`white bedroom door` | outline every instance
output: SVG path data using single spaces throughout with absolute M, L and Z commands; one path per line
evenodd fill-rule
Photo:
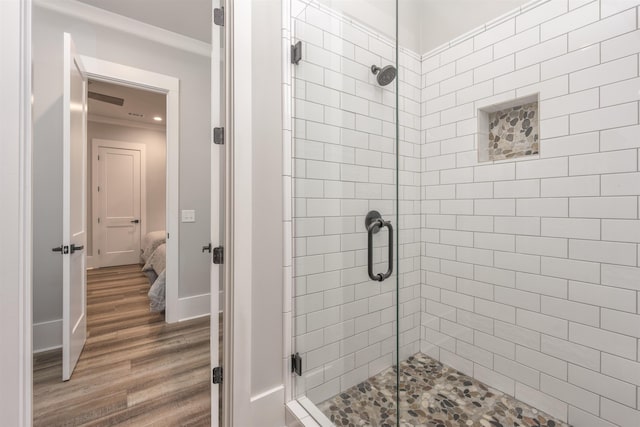
M 102 267 L 135 264 L 140 262 L 141 210 L 141 151 L 134 149 L 127 149 L 108 146 L 98 145 L 97 160 L 97 185 L 95 189 L 98 203 L 97 228 L 98 235 L 96 240 L 97 246 L 94 250 L 98 255 L 98 265 Z
M 86 129 L 87 103 L 87 77 L 70 35 L 65 32 L 64 37 L 63 127 L 63 243 L 59 249 L 63 257 L 63 362 L 62 377 L 63 381 L 70 379 L 86 340 L 86 253 L 84 249 L 86 245 Z
M 222 245 L 224 240 L 223 223 L 224 193 L 222 189 L 223 182 L 225 150 L 223 129 L 224 123 L 223 107 L 224 101 L 224 84 L 221 71 L 224 65 L 223 25 L 224 17 L 220 21 L 220 12 L 225 0 L 213 0 L 214 14 L 214 20 L 212 26 L 211 85 L 211 125 L 215 128 L 213 137 L 215 144 L 211 144 L 211 214 L 210 241 L 213 248 L 210 263 L 210 354 L 212 371 L 211 406 L 211 426 L 225 425 L 222 421 L 223 397 L 222 393 L 223 347 L 223 334 L 222 330 L 223 306 L 221 302 L 223 294 L 223 271 L 222 265 L 224 258 Z

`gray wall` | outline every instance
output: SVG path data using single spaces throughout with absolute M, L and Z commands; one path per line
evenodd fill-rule
M 144 128 L 95 122 L 90 119 L 88 123 L 87 134 L 87 174 L 90 182 L 92 182 L 92 154 L 93 139 L 100 139 L 142 144 L 146 147 L 146 159 L 145 163 L 146 171 L 146 219 L 145 228 L 147 232 L 166 229 L 166 131 L 157 129 Z M 87 256 L 93 255 L 92 228 L 93 219 L 92 206 L 92 191 L 93 185 L 88 185 L 87 190 Z
M 79 53 L 85 55 L 177 77 L 180 81 L 180 209 L 195 209 L 197 222 L 180 225 L 180 259 L 179 294 L 180 298 L 209 293 L 209 257 L 199 249 L 209 242 L 210 192 L 210 59 L 182 51 L 40 8 L 35 6 L 33 19 L 34 165 L 34 254 L 33 297 L 34 323 L 59 319 L 62 315 L 62 266 L 60 257 L 51 252 L 51 248 L 60 244 L 62 237 L 62 72 L 63 32 L 71 32 Z

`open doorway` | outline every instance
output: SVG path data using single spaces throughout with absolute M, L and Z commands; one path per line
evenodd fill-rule
M 86 308 L 74 311 L 86 313 L 86 342 L 71 373 L 65 374 L 65 349 L 40 352 L 34 356 L 34 426 L 83 425 L 89 421 L 109 424 L 123 421 L 146 424 L 166 423 L 179 424 L 185 419 L 196 421 L 196 425 L 209 425 L 211 419 L 210 360 L 210 322 L 208 314 L 192 320 L 170 324 L 165 323 L 164 292 L 152 292 L 163 284 L 167 266 L 178 264 L 178 233 L 174 232 L 173 251 L 165 251 L 164 239 L 155 239 L 148 245 L 148 226 L 141 230 L 141 224 L 151 223 L 149 198 L 161 199 L 157 221 L 163 230 L 153 230 L 162 237 L 168 237 L 178 210 L 170 191 L 178 188 L 177 168 L 170 169 L 172 147 L 176 149 L 178 122 L 176 113 L 177 84 L 171 84 L 175 79 L 152 75 L 145 82 L 156 89 L 151 95 L 140 89 L 140 81 L 127 80 L 134 69 L 86 57 L 79 57 L 73 61 L 86 63 L 86 73 L 97 79 L 84 86 L 89 98 L 109 106 L 87 101 L 89 113 L 83 124 L 69 127 L 87 129 L 83 141 L 88 173 L 84 174 L 87 188 L 84 206 L 87 219 L 86 248 L 93 267 L 86 276 L 86 293 L 75 300 Z M 167 128 L 144 125 L 144 113 L 111 108 L 134 96 L 147 97 L 149 116 L 163 119 L 166 112 Z M 154 195 L 147 191 L 150 181 L 155 181 L 161 191 Z M 117 117 L 117 113 L 136 114 L 138 122 Z M 67 110 L 72 114 L 78 111 L 79 102 L 72 99 Z M 152 150 L 161 158 L 154 164 L 148 161 Z M 110 79 L 130 83 L 126 86 L 114 85 Z M 115 65 L 123 74 L 108 70 Z M 168 411 L 175 406 L 182 407 L 181 411 Z M 63 375 L 64 383 L 60 379 L 61 358 Z M 81 167 L 71 161 L 70 169 Z M 167 286 L 176 286 L 177 281 L 170 281 Z M 69 158 L 74 158 L 72 145 Z
M 146 263 L 166 239 L 166 116 L 166 98 L 165 94 L 89 79 L 88 100 L 87 149 L 88 182 L 87 189 L 87 264 L 89 268 L 101 268 Z M 147 268 L 150 280 L 162 273 L 164 263 L 160 258 L 156 267 L 162 271 L 155 271 L 153 262 Z

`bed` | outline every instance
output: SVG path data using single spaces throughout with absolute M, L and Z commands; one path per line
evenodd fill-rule
M 166 230 L 158 230 L 147 233 L 143 238 L 141 244 L 141 258 L 143 264 L 147 262 L 149 258 L 160 245 L 166 242 Z
M 166 256 L 166 232 L 163 230 L 148 233 L 142 240 L 141 249 L 141 258 L 144 263 L 142 271 L 147 277 L 151 285 L 148 295 L 150 302 L 150 310 L 153 312 L 162 312 L 165 308 Z

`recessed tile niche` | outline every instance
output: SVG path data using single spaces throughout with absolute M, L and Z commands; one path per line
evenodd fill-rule
M 539 154 L 540 144 L 539 126 L 538 93 L 530 96 L 520 98 L 501 103 L 479 108 L 478 113 L 478 133 L 477 137 L 478 157 L 479 162 L 504 160 Z

